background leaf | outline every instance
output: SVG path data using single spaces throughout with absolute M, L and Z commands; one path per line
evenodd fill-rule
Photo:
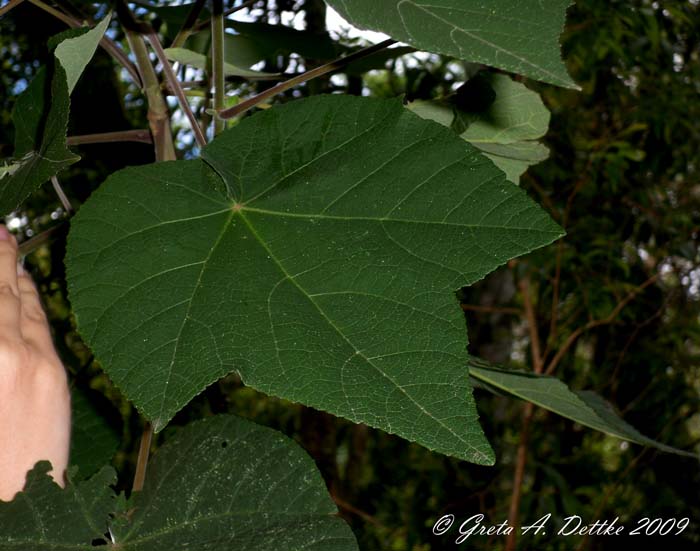
M 82 208 L 72 223 L 67 256 L 69 291 L 80 330 L 115 383 L 160 430 L 178 410 L 207 385 L 233 370 L 251 387 L 386 430 L 435 450 L 479 463 L 491 463 L 494 457 L 480 429 L 464 363 L 466 340 L 464 319 L 454 294 L 459 287 L 470 284 L 513 257 L 553 241 L 563 233 L 542 210 L 477 151 L 444 127 L 413 115 L 399 101 L 323 95 L 256 113 L 204 148 L 201 161 L 179 162 L 124 170 L 110 177 Z
M 475 358 L 470 358 L 469 363 L 470 375 L 488 388 L 520 398 L 586 426 L 616 437 L 667 452 L 690 457 L 700 458 L 694 454 L 665 445 L 643 435 L 617 415 L 612 406 L 596 393 L 590 391 L 578 392 L 571 391 L 563 382 L 556 378 L 527 372 L 498 368 Z
M 521 176 L 529 166 L 545 160 L 549 154 L 547 147 L 537 141 L 545 135 L 549 126 L 550 114 L 537 93 L 530 90 L 523 84 L 501 74 L 479 74 L 466 84 L 477 80 L 493 92 L 492 101 L 484 103 L 481 98 L 464 91 L 468 86 L 463 86 L 455 95 L 443 100 L 425 100 L 412 102 L 408 108 L 422 117 L 450 127 L 473 145 L 478 148 L 504 172 L 509 180 L 517 184 Z M 477 110 L 474 106 L 484 107 Z
M 578 88 L 569 76 L 561 60 L 559 49 L 559 35 L 563 28 L 567 6 L 571 5 L 571 0 L 551 0 L 544 2 L 537 0 L 491 0 L 487 2 L 476 0 L 327 0 L 325 1 L 356 27 L 384 32 L 393 38 L 429 52 L 445 54 L 468 61 L 482 63 L 524 75 L 534 79 L 570 88 Z
M 117 433 L 107 421 L 103 413 L 94 406 L 84 391 L 73 388 L 71 393 L 72 419 L 70 465 L 79 467 L 78 476 L 85 479 L 98 471 L 101 467 L 110 461 L 118 447 L 121 435 Z M 103 395 L 97 395 L 103 400 Z

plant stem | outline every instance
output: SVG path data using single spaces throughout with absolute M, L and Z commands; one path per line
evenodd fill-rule
M 214 133 L 215 137 L 225 129 L 225 121 L 218 117 L 218 113 L 224 109 L 225 105 L 225 87 L 224 64 L 224 27 L 223 0 L 212 0 L 212 12 L 213 16 L 211 21 L 212 47 L 212 65 L 214 96 Z
M 390 39 L 386 40 L 358 51 L 343 58 L 333 61 L 278 84 L 228 109 L 219 112 L 218 116 L 222 119 L 228 119 L 240 115 L 263 101 L 298 85 L 323 75 L 340 69 L 352 62 L 361 59 L 392 45 L 397 41 Z
M 249 0 L 237 6 L 229 9 L 223 12 L 223 17 L 225 18 L 230 15 L 244 9 L 251 7 L 255 4 L 261 0 Z M 211 18 L 198 23 L 194 26 L 194 30 L 198 31 L 210 25 Z
M 512 551 L 516 549 L 521 498 L 526 466 L 531 422 L 534 414 L 534 405 L 530 401 L 524 405 L 520 435 L 517 452 L 512 491 L 508 517 L 508 525 L 516 528 L 508 534 L 505 546 L 505 551 Z M 533 369 L 536 374 L 541 374 L 544 368 L 540 337 L 538 331 L 537 318 L 530 294 L 530 279 L 527 274 L 518 284 L 523 298 L 524 313 L 527 321 L 530 335 L 530 349 Z
M 118 45 L 109 38 L 105 36 L 100 40 L 100 46 L 112 56 L 129 74 L 132 79 L 137 85 L 141 86 L 142 84 L 139 77 L 139 73 L 134 65 L 128 58 Z M 28 0 L 29 2 L 57 18 L 72 28 L 78 28 L 82 26 L 81 22 L 68 15 L 67 15 L 44 3 L 40 0 Z
M 144 39 L 142 35 L 124 27 L 127 39 L 136 59 L 143 86 L 143 91 L 146 96 L 148 104 L 148 118 L 154 144 L 156 161 L 168 161 L 176 159 L 170 124 L 169 110 L 161 91 L 160 84 L 154 68 L 149 58 Z
M 52 185 L 63 207 L 68 214 L 73 214 L 74 210 L 71 203 L 60 184 L 56 176 L 54 174 L 51 178 Z
M 146 422 L 142 433 L 133 484 L 132 487 L 132 492 L 141 491 L 144 485 L 153 432 L 153 428 L 150 422 Z
M 10 0 L 4 7 L 0 8 L 0 17 L 4 16 L 5 14 L 23 2 L 25 0 Z
M 163 67 L 163 71 L 170 86 L 177 98 L 181 108 L 187 117 L 194 134 L 195 140 L 200 148 L 206 146 L 206 139 L 188 102 L 184 91 L 161 45 L 157 35 L 151 32 L 148 36 L 150 44 Z
M 180 47 L 185 43 L 187 39 L 193 32 L 199 16 L 207 1 L 208 0 L 196 0 L 188 14 L 186 19 L 172 43 L 170 48 Z
M 135 129 L 133 130 L 119 131 L 104 133 L 71 136 L 67 137 L 66 142 L 68 146 L 72 146 L 90 144 L 120 142 L 131 142 L 152 143 L 152 139 L 149 130 L 145 129 Z
M 66 222 L 64 221 L 57 225 L 23 242 L 19 246 L 19 254 L 21 257 L 25 257 L 50 240 L 54 234 L 62 228 Z

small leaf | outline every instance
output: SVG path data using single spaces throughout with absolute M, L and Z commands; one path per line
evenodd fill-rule
M 699 459 L 697 455 L 660 443 L 643 435 L 617 415 L 611 405 L 598 395 L 590 391 L 580 392 L 573 392 L 557 378 L 520 371 L 498 368 L 476 358 L 469 358 L 469 369 L 471 376 L 488 388 L 520 398 L 588 427 L 622 439 L 643 445 L 653 447 L 666 452 Z
M 231 415 L 220 415 L 193 423 L 181 430 L 157 451 L 149 465 L 144 489 L 129 500 L 130 520 L 115 524 L 112 528 L 115 546 L 126 551 L 152 551 L 178 549 L 191 549 L 199 551 L 218 551 L 222 549 L 237 549 L 249 551 L 267 551 L 312 549 L 316 551 L 354 551 L 358 549 L 352 531 L 337 514 L 337 510 L 313 461 L 298 445 L 282 434 Z
M 474 78 L 489 85 L 494 94 L 494 99 L 486 104 L 483 111 L 470 110 L 466 112 L 465 107 L 481 103 L 481 97 L 476 101 L 472 98 L 459 93 L 444 100 L 424 100 L 412 102 L 407 107 L 420 116 L 450 127 L 458 133 L 467 141 L 478 148 L 502 170 L 510 181 L 517 184 L 522 174 L 530 166 L 546 159 L 549 154 L 548 149 L 537 140 L 545 135 L 549 127 L 550 114 L 538 94 L 530 90 L 524 85 L 502 74 L 478 75 Z
M 486 2 L 479 0 L 325 0 L 351 23 L 360 28 L 383 32 L 395 39 L 409 44 L 419 49 L 451 56 L 468 61 L 481 63 L 568 88 L 578 88 L 569 76 L 561 60 L 559 48 L 559 36 L 563 27 L 567 8 L 572 0 L 490 0 Z
M 246 118 L 204 148 L 201 160 L 152 165 L 119 171 L 97 190 L 73 219 L 66 258 L 70 296 L 80 331 L 112 379 L 160 431 L 174 414 L 208 384 L 235 370 L 250 387 L 401 435 L 434 450 L 479 463 L 493 463 L 493 455 L 479 427 L 466 369 L 466 328 L 454 291 L 479 279 L 509 259 L 549 243 L 563 233 L 540 208 L 475 149 L 446 128 L 413 115 L 398 101 L 331 95 L 290 102 Z
M 66 145 L 66 130 L 69 116 L 70 94 L 82 71 L 92 56 L 109 22 L 109 15 L 94 28 L 77 36 L 63 40 L 54 51 L 54 61 L 50 68 L 42 68 L 16 102 L 12 115 L 16 133 L 14 160 L 10 164 L 10 169 L 0 170 L 0 216 L 9 213 L 45 182 L 68 166 L 78 161 L 80 157 L 71 152 Z
M 70 461 L 71 466 L 79 466 L 78 475 L 81 479 L 90 476 L 111 460 L 119 444 L 120 437 L 100 412 L 92 403 L 84 391 L 73 389 L 71 394 L 72 412 L 72 423 Z
M 68 90 L 68 94 L 70 95 L 83 71 L 94 54 L 110 23 L 111 15 L 110 13 L 100 22 L 94 28 L 78 37 L 62 41 L 55 49 L 54 54 L 61 64 L 65 72 Z
M 181 63 L 202 70 L 206 70 L 207 66 L 207 59 L 205 55 L 183 48 L 168 48 L 164 50 L 169 60 Z M 274 77 L 274 74 L 257 71 L 252 70 L 235 66 L 225 61 L 224 66 L 224 72 L 225 76 L 237 76 L 247 78 L 251 78 Z
M 63 549 L 76 551 L 89 549 L 93 540 L 103 538 L 108 528 L 108 516 L 116 507 L 115 495 L 109 485 L 116 483 L 116 472 L 110 467 L 105 467 L 89 480 L 69 484 L 65 490 L 59 487 L 47 473 L 52 468 L 49 462 L 41 461 L 28 473 L 25 488 L 10 502 L 0 501 L 0 550 L 16 550 L 49 551 Z

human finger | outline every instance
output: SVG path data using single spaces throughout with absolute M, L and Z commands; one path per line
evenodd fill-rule
M 20 267 L 18 270 L 18 286 L 20 295 L 21 307 L 21 319 L 20 324 L 22 336 L 24 340 L 33 345 L 46 354 L 52 353 L 53 349 L 53 344 L 49 326 L 41 301 L 37 288 L 29 275 Z
M 15 239 L 8 231 L 5 226 L 0 225 L 0 336 L 14 338 L 20 338 L 20 330 L 19 326 L 21 309 L 17 279 L 17 247 Z

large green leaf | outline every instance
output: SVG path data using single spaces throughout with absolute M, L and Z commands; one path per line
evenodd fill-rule
M 42 68 L 15 104 L 12 115 L 16 134 L 14 158 L 0 172 L 0 215 L 6 214 L 14 209 L 45 182 L 68 166 L 78 161 L 79 157 L 66 147 L 66 131 L 69 113 L 70 95 L 80 75 L 95 51 L 107 27 L 110 17 L 108 16 L 93 29 L 75 36 L 75 31 L 68 31 L 70 38 L 61 41 L 54 50 L 54 59 L 50 69 Z
M 218 551 L 222 549 L 237 549 L 249 551 L 305 550 L 322 551 L 354 551 L 358 549 L 352 531 L 337 514 L 336 506 L 329 496 L 323 480 L 310 457 L 290 439 L 279 433 L 234 416 L 227 415 L 209 418 L 189 425 L 159 449 L 149 467 L 144 489 L 128 502 L 129 520 L 112 526 L 115 544 L 126 551 L 189 549 L 200 551 Z
M 483 109 L 466 111 L 466 107 L 476 105 L 479 99 L 457 94 L 444 100 L 423 100 L 412 102 L 408 107 L 414 112 L 422 117 L 450 127 L 458 133 L 466 140 L 478 148 L 502 170 L 510 181 L 518 183 L 521 176 L 528 167 L 548 158 L 549 150 L 537 140 L 545 135 L 549 127 L 550 114 L 537 93 L 530 90 L 522 83 L 516 82 L 506 75 L 498 74 L 486 74 L 475 77 L 493 93 L 493 101 L 485 105 Z
M 325 0 L 356 27 L 380 31 L 420 49 L 452 56 L 469 61 L 481 63 L 561 86 L 578 88 L 569 76 L 561 59 L 559 48 L 559 35 L 563 28 L 566 10 L 572 0 L 490 0 L 486 2 L 479 0 Z
M 51 468 L 48 462 L 41 462 L 29 473 L 27 486 L 11 503 L 0 502 L 0 550 L 43 551 L 87 551 L 98 540 L 109 540 L 111 547 L 126 551 L 169 551 L 176 549 L 211 551 L 238 549 L 249 551 L 303 550 L 324 551 L 357 551 L 357 545 L 351 530 L 337 515 L 337 511 L 311 458 L 291 440 L 279 433 L 233 416 L 218 416 L 194 423 L 181 430 L 157 451 L 149 465 L 145 486 L 126 502 L 109 487 L 117 481 L 112 468 L 105 468 L 87 481 L 71 482 L 64 491 L 45 473 Z
M 470 358 L 469 365 L 470 375 L 487 388 L 526 400 L 583 425 L 616 437 L 671 453 L 698 458 L 697 455 L 663 444 L 645 436 L 618 416 L 610 404 L 598 395 L 590 391 L 578 392 L 571 391 L 564 383 L 557 378 L 520 371 L 498 368 L 475 358 Z
M 69 292 L 80 330 L 115 383 L 160 430 L 176 412 L 207 385 L 233 370 L 251 387 L 395 433 L 437 451 L 480 463 L 493 463 L 493 454 L 479 426 L 466 369 L 466 330 L 454 291 L 479 279 L 509 259 L 549 243 L 563 232 L 542 210 L 475 149 L 446 128 L 408 112 L 399 101 L 335 95 L 300 100 L 256 114 L 217 138 L 203 150 L 202 159 L 126 169 L 111 176 L 82 208 L 71 224 L 67 258 Z

